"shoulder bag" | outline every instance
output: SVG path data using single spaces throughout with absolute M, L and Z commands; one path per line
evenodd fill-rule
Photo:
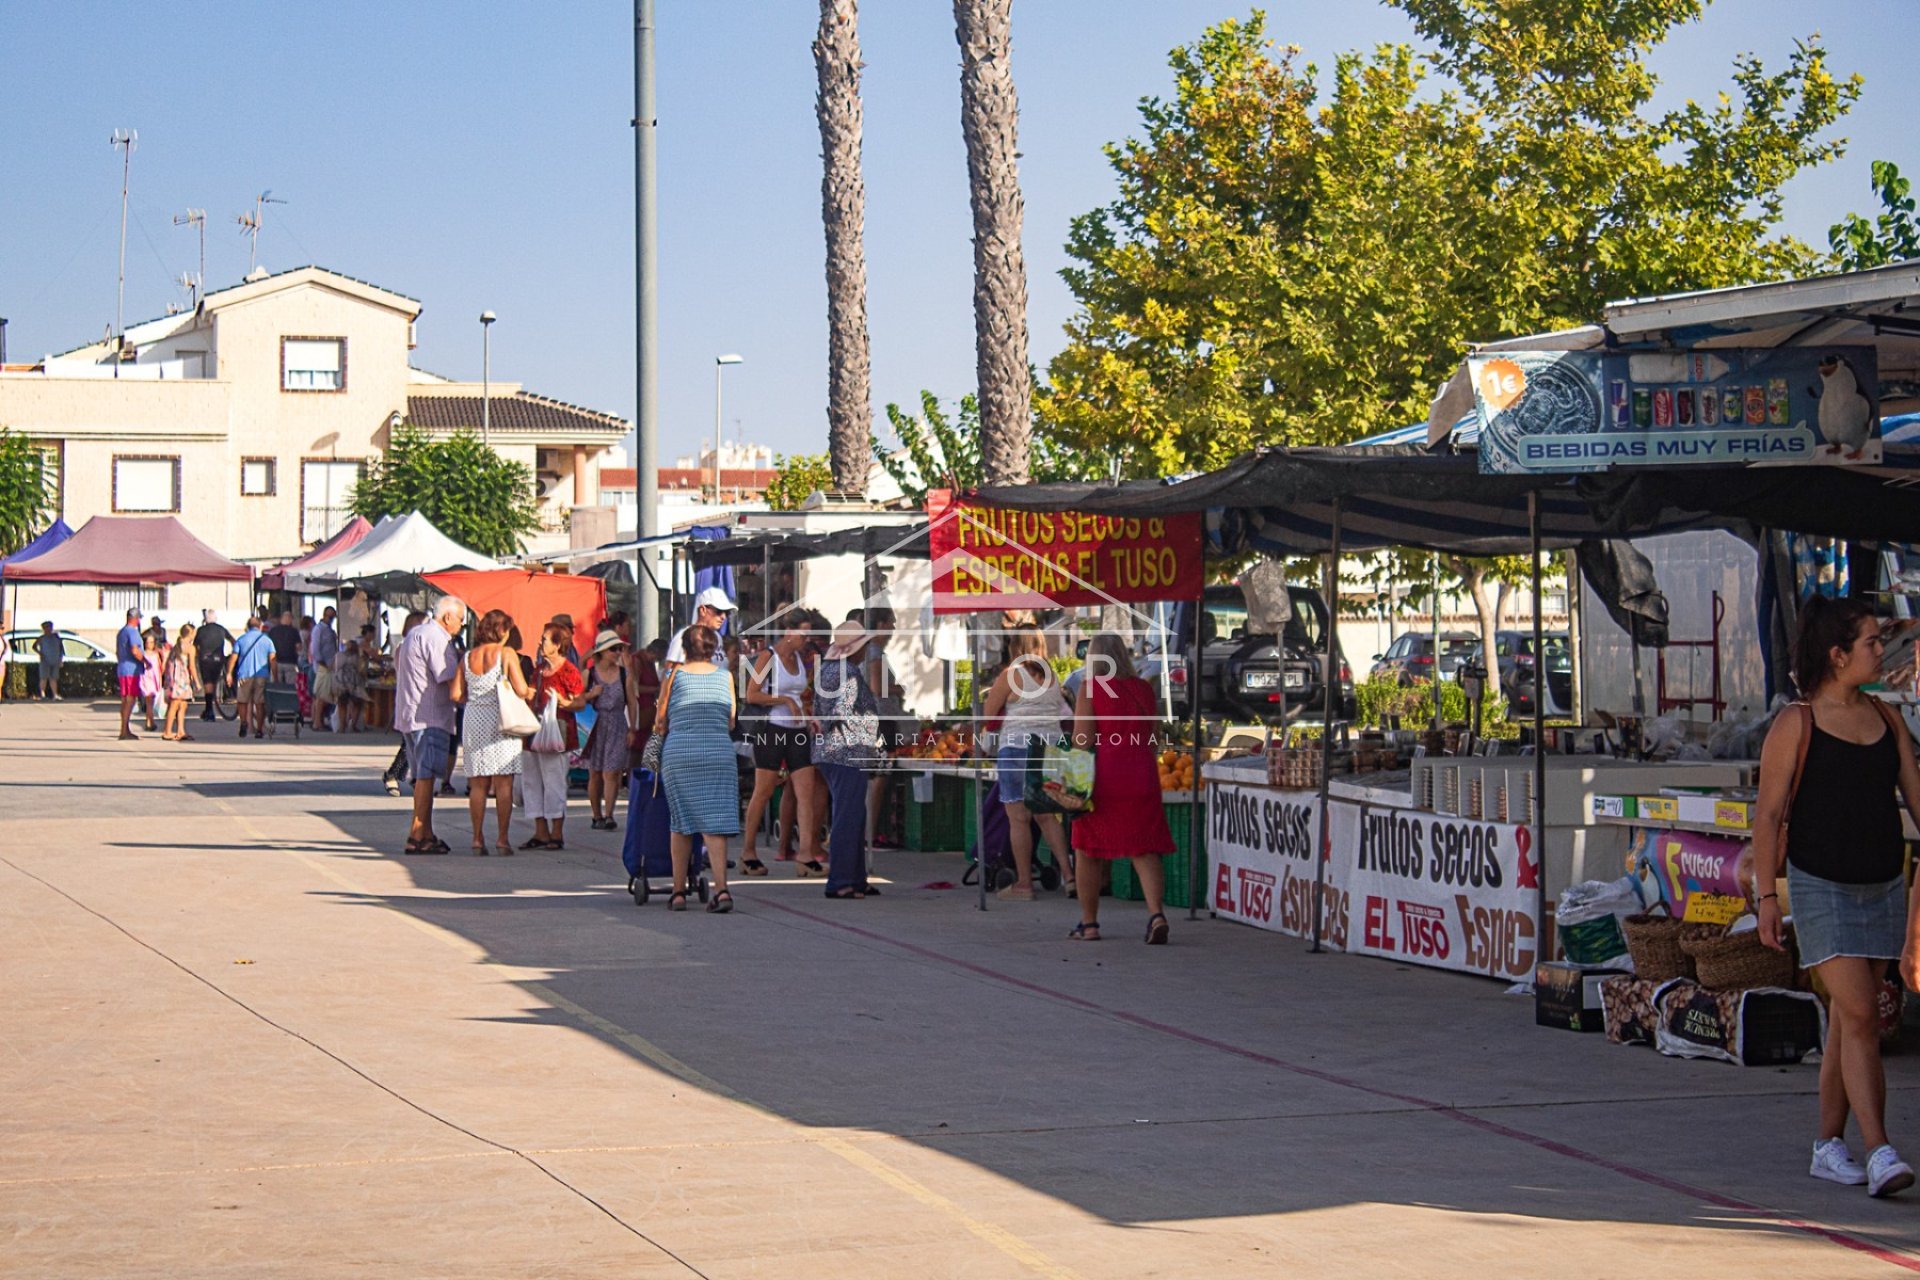
M 512 686 L 505 668 L 507 657 L 504 651 L 501 658 L 501 678 L 497 687 L 500 731 L 505 735 L 521 738 L 533 737 L 541 728 L 541 719 L 535 715 L 526 701 L 519 696 Z

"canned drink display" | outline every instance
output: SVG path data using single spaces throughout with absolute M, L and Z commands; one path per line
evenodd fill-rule
M 1699 421 L 1703 426 L 1716 426 L 1719 420 L 1720 398 L 1718 392 L 1712 388 L 1705 388 L 1700 393 L 1698 409 Z
M 1622 379 L 1612 379 L 1609 384 L 1609 421 L 1613 427 L 1627 427 L 1631 421 L 1631 404 L 1627 382 Z
M 1772 378 L 1767 385 L 1766 405 L 1768 424 L 1778 426 L 1788 425 L 1790 416 L 1790 408 L 1788 382 L 1783 378 Z
M 1742 421 L 1743 413 L 1742 391 L 1739 386 L 1724 388 L 1721 394 L 1721 419 L 1728 424 L 1738 424 Z
M 1694 389 L 1689 388 L 1679 388 L 1675 394 L 1675 420 L 1678 425 L 1686 426 L 1694 424 L 1696 398 Z
M 1746 425 L 1756 426 L 1765 424 L 1767 407 L 1765 386 L 1754 384 L 1744 388 L 1744 421 Z
M 1632 409 L 1633 425 L 1640 428 L 1650 427 L 1652 423 L 1652 397 L 1650 389 L 1643 386 L 1635 386 L 1632 392 Z
M 1660 387 L 1653 390 L 1653 422 L 1656 427 L 1670 427 L 1674 425 L 1674 394 L 1672 388 Z

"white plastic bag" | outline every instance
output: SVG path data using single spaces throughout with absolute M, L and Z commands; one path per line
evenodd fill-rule
M 541 712 L 540 727 L 529 741 L 529 750 L 543 754 L 558 754 L 566 752 L 565 737 L 557 717 L 557 696 L 550 693 Z
M 1594 880 L 1572 886 L 1560 896 L 1555 917 L 1561 948 L 1571 962 L 1587 966 L 1631 968 L 1620 920 L 1645 910 L 1637 879 L 1629 875 L 1610 882 Z

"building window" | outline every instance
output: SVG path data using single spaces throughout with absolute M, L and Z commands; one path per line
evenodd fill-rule
M 302 511 L 301 540 L 307 543 L 315 543 L 330 537 L 353 518 L 348 503 L 363 472 L 362 461 L 304 460 L 301 473 Z
M 241 496 L 274 496 L 276 492 L 276 460 L 269 458 L 243 458 L 241 462 Z
M 99 589 L 99 606 L 102 611 L 123 619 L 127 610 L 137 608 L 149 619 L 155 613 L 168 607 L 167 587 L 161 586 L 108 586 Z
M 284 337 L 281 345 L 283 390 L 293 392 L 342 392 L 346 385 L 345 365 L 346 361 L 345 339 L 339 338 Z
M 113 479 L 112 508 L 115 513 L 179 513 L 181 466 L 179 456 L 115 456 L 113 460 Z
M 33 446 L 38 455 L 40 478 L 51 501 L 52 514 L 56 517 L 64 517 L 64 441 L 33 441 Z

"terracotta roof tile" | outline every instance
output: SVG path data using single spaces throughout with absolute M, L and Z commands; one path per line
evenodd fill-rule
M 524 392 L 491 397 L 488 412 L 490 430 L 512 433 L 537 434 L 543 432 L 577 433 L 583 431 L 625 433 L 631 425 L 622 418 Z M 408 396 L 408 419 L 413 425 L 432 431 L 479 430 L 483 399 L 479 396 L 429 394 Z

